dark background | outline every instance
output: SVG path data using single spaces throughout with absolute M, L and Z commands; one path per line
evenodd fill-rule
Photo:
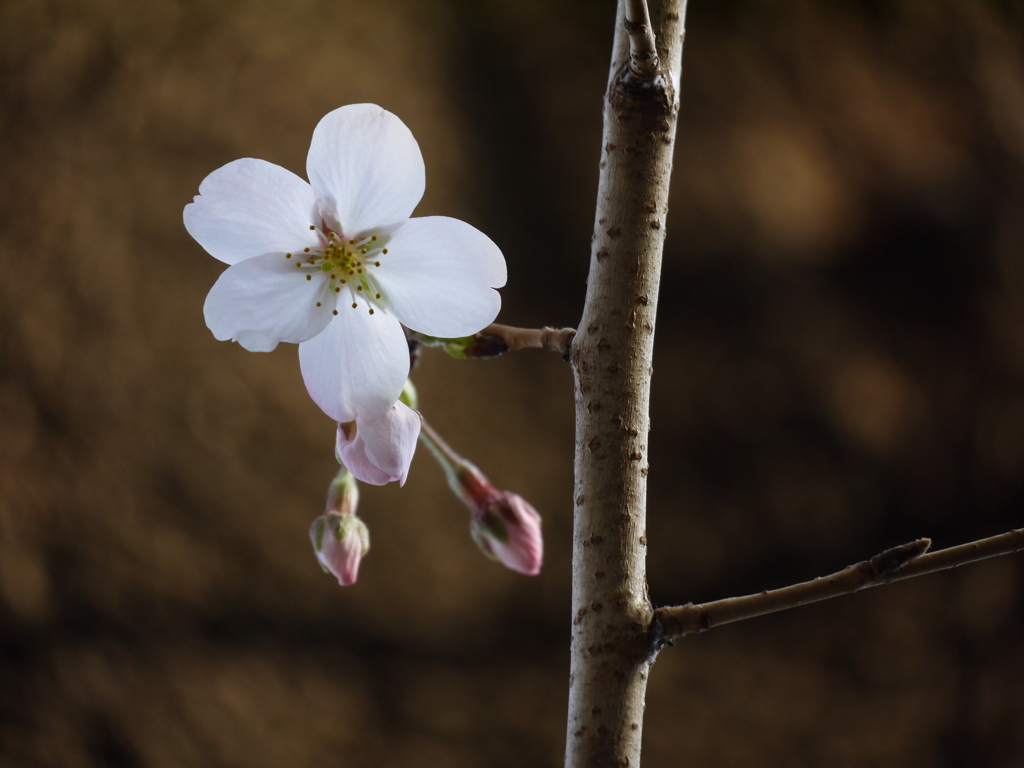
M 482 558 L 467 535 L 467 517 L 423 451 L 405 488 L 365 488 L 360 510 L 374 537 L 357 586 L 342 589 L 318 568 L 306 536 L 334 472 L 333 427 L 306 396 L 292 345 L 263 356 L 214 340 L 202 321 L 203 298 L 223 268 L 186 235 L 180 213 L 206 174 L 239 156 L 261 157 L 302 173 L 310 135 L 320 116 L 341 104 L 372 100 L 399 115 L 419 138 L 428 169 L 428 191 L 417 213 L 459 216 L 488 233 L 505 250 L 510 276 L 500 320 L 517 325 L 575 325 L 583 307 L 614 3 L 587 0 L 385 1 L 5 0 L 0 7 L 0 766 L 43 767 L 559 766 L 567 693 L 573 423 L 571 370 L 554 355 L 528 351 L 489 362 L 460 362 L 429 352 L 415 375 L 427 417 L 498 485 L 526 495 L 545 516 L 547 563 L 539 578 L 519 577 Z M 655 361 L 649 524 L 651 597 L 660 604 L 719 598 L 821 575 L 908 539 L 930 535 L 940 548 L 1023 525 L 1024 476 L 1024 9 L 1018 1 L 694 0 L 689 11 L 679 135 Z M 651 673 L 644 766 L 1020 766 L 1024 760 L 1024 559 L 1013 556 L 688 638 L 663 653 Z

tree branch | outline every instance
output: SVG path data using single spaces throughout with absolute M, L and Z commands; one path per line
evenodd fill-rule
M 650 657 L 649 630 L 653 610 L 646 589 L 646 489 L 650 383 L 654 329 L 676 125 L 685 0 L 655 0 L 647 30 L 656 32 L 662 70 L 645 84 L 630 72 L 631 57 L 625 5 L 620 2 L 605 105 L 599 185 L 585 309 L 570 351 L 576 386 L 575 512 L 573 542 L 573 616 L 569 704 L 565 766 L 569 768 L 616 768 L 639 765 L 645 690 Z
M 655 611 L 652 623 L 651 637 L 655 653 L 664 645 L 688 634 L 701 632 L 714 627 L 792 608 L 869 588 L 951 568 L 993 557 L 1024 550 L 1024 529 L 1017 529 L 1000 535 L 925 554 L 931 543 L 929 539 L 923 539 L 896 547 L 831 575 L 778 589 L 705 603 L 660 608 Z

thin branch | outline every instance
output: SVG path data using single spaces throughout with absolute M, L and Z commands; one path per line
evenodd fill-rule
M 696 633 L 718 626 L 789 609 L 861 590 L 955 567 L 993 557 L 1024 550 L 1024 529 L 1017 529 L 1003 534 L 926 554 L 931 540 L 923 539 L 894 548 L 828 576 L 774 590 L 695 605 L 691 604 L 656 609 L 652 623 L 652 638 L 655 650 L 687 634 Z
M 572 328 L 556 328 L 546 327 L 538 329 L 521 328 L 497 324 L 492 324 L 472 336 L 453 338 L 431 337 L 406 328 L 406 335 L 412 351 L 417 352 L 420 345 L 430 347 L 440 347 L 456 358 L 495 358 L 508 352 L 527 348 L 550 350 L 558 353 L 568 362 L 576 330 Z
M 630 73 L 640 83 L 651 83 L 659 73 L 660 63 L 656 47 L 656 41 L 652 27 L 646 0 L 625 0 L 626 11 L 624 26 L 628 34 L 630 51 L 629 64 Z
M 504 347 L 503 351 L 496 354 L 501 354 L 505 351 L 516 351 L 522 349 L 542 349 L 557 352 L 567 361 L 571 350 L 572 340 L 576 333 L 576 329 L 570 328 L 557 329 L 549 327 L 537 329 L 518 328 L 499 324 L 492 324 L 474 336 L 481 337 L 481 341 L 493 340 L 493 347 Z

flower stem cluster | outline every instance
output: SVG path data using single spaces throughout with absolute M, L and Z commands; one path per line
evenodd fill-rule
M 379 485 L 406 480 L 418 438 L 422 438 L 447 471 L 450 485 L 471 511 L 471 533 L 486 554 L 520 573 L 537 574 L 543 561 L 539 514 L 518 495 L 495 489 L 477 468 L 452 452 L 431 429 L 424 435 L 408 375 L 422 345 L 442 346 L 455 357 L 493 357 L 511 349 L 539 345 L 522 339 L 522 333 L 494 333 L 501 298 L 496 290 L 506 283 L 506 264 L 500 249 L 485 235 L 464 222 L 444 217 L 411 217 L 425 190 L 425 163 L 412 133 L 396 116 L 371 103 L 344 106 L 327 114 L 314 129 L 306 165 L 307 181 L 279 166 L 251 158 L 236 160 L 209 174 L 182 213 L 186 229 L 207 252 L 227 265 L 207 296 L 203 311 L 215 339 L 236 341 L 247 350 L 269 352 L 281 342 L 298 343 L 300 368 L 309 395 L 338 424 L 336 454 L 342 466 L 329 491 L 326 511 L 311 524 L 310 535 L 319 563 L 343 585 L 353 584 L 369 547 L 368 527 L 357 517 L 358 481 Z

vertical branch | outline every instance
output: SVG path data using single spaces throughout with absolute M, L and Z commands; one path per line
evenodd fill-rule
M 654 330 L 677 113 L 685 0 L 654 0 L 648 30 L 657 42 L 655 77 L 641 79 L 632 72 L 629 40 L 638 19 L 627 25 L 626 1 L 631 9 L 644 4 L 623 0 L 619 9 L 604 116 L 601 168 L 586 303 L 571 355 L 576 385 L 576 472 L 573 559 L 573 616 L 566 768 L 639 766 L 643 708 L 651 646 L 648 629 L 653 615 L 646 588 L 646 490 L 650 381 Z

